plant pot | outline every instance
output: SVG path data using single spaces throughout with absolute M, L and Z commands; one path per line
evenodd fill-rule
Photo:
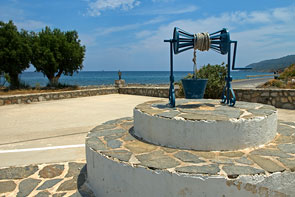
M 185 96 L 186 99 L 199 99 L 203 98 L 205 91 L 208 79 L 182 79 L 182 83 Z

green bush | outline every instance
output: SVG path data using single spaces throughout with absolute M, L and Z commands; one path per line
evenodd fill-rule
M 208 81 L 204 96 L 204 98 L 208 98 L 215 99 L 221 98 L 221 95 L 225 84 L 226 69 L 223 62 L 221 65 L 213 65 L 207 64 L 209 65 L 204 66 L 197 72 L 196 77 L 202 79 L 208 79 Z M 179 94 L 183 96 L 184 94 L 182 84 L 181 82 L 178 83 L 179 87 Z M 184 78 L 193 78 L 193 74 L 189 74 Z
M 268 81 L 262 86 L 265 87 L 274 87 L 281 88 L 285 88 L 286 84 L 282 81 L 277 79 L 272 79 Z
M 287 81 L 291 78 L 294 78 L 295 76 L 295 64 L 292 64 L 288 67 L 280 74 L 279 79 L 281 79 Z
M 208 81 L 206 89 L 204 96 L 204 98 L 208 98 L 215 99 L 221 98 L 222 92 L 225 85 L 226 69 L 224 65 L 224 63 L 220 64 L 222 65 L 212 65 L 208 64 L 208 65 L 202 67 L 197 73 L 197 78 L 206 79 L 208 79 Z

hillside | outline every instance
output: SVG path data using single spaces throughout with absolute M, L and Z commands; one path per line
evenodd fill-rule
M 249 64 L 251 65 L 245 66 L 247 67 L 251 67 L 253 71 L 266 72 L 273 72 L 277 70 L 283 71 L 284 69 L 294 63 L 295 63 L 295 55 L 290 55 L 276 59 L 265 60 L 260 62 Z

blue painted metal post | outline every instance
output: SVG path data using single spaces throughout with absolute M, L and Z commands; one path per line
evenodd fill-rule
M 229 104 L 230 92 L 230 88 L 232 79 L 230 74 L 231 64 L 230 66 L 231 56 L 230 58 L 231 52 L 231 47 L 229 47 L 228 50 L 228 64 L 227 68 L 228 68 L 227 72 L 228 74 L 226 79 L 227 87 L 227 99 L 226 104 Z
M 236 98 L 234 92 L 232 88 L 231 81 L 232 83 L 232 77 L 230 72 L 231 70 L 231 43 L 234 43 L 235 45 L 233 58 L 232 69 L 235 70 L 234 66 L 235 64 L 236 46 L 237 41 L 229 41 L 228 46 L 229 44 L 228 48 L 227 69 L 227 77 L 225 78 L 226 82 L 226 86 L 224 88 L 222 95 L 222 103 L 225 103 L 230 106 L 234 106 L 236 101 Z M 230 97 L 230 93 L 231 95 L 233 97 Z M 226 93 L 226 97 L 225 95 Z
M 170 107 L 175 107 L 175 94 L 174 83 L 173 66 L 173 40 L 170 40 L 170 82 L 169 97 L 169 101 Z
M 164 42 L 169 42 L 170 44 L 170 80 L 169 97 L 169 103 L 170 107 L 175 107 L 175 94 L 174 83 L 173 66 L 173 42 L 176 42 L 172 39 L 168 40 L 164 40 Z

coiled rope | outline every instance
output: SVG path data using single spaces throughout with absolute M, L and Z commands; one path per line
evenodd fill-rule
M 197 71 L 196 56 L 196 50 L 204 51 L 208 51 L 210 47 L 211 41 L 208 32 L 202 32 L 204 33 L 200 33 L 194 34 L 194 56 L 192 60 L 194 64 L 194 75 L 195 75 Z

